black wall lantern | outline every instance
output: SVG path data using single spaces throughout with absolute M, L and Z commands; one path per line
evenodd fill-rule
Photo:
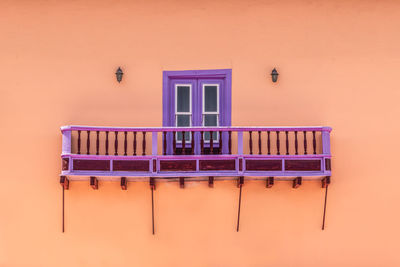
M 116 72 L 115 74 L 116 74 L 117 81 L 120 83 L 122 79 L 123 74 L 124 74 L 121 68 L 119 67 Z
M 278 76 L 279 74 L 275 68 L 274 68 L 271 73 L 272 78 L 272 82 L 275 82 L 273 83 L 277 82 Z

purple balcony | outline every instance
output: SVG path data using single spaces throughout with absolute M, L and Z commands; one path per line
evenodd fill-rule
M 211 177 L 216 180 L 238 179 L 239 176 L 248 179 L 265 179 L 272 176 L 277 180 L 295 180 L 299 177 L 304 180 L 322 179 L 331 175 L 330 127 L 181 127 L 137 128 L 115 127 L 65 126 L 61 130 L 63 139 L 62 146 L 62 177 L 67 176 L 69 180 L 89 180 L 89 176 L 97 179 L 118 180 L 123 176 L 125 181 L 147 180 L 151 177 L 160 181 L 165 179 L 178 181 L 183 179 L 194 180 L 207 180 Z

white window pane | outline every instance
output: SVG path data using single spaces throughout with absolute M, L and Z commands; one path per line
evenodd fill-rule
M 218 115 L 216 114 L 204 114 L 204 126 L 210 126 L 208 127 L 214 126 L 218 126 L 217 119 L 218 121 Z
M 188 86 L 177 86 L 177 108 L 177 112 L 190 112 L 190 87 Z
M 204 114 L 204 126 L 208 127 L 217 126 L 218 126 L 218 115 L 216 114 Z M 210 134 L 209 132 L 205 132 L 204 135 L 205 140 L 210 140 Z M 217 132 L 213 132 L 213 140 L 217 140 Z
M 217 104 L 218 106 L 217 99 L 218 90 L 217 86 L 213 85 L 214 86 L 208 85 L 206 86 L 204 86 L 204 102 L 205 100 L 204 107 L 204 111 L 207 112 L 217 112 L 218 110 Z
M 177 115 L 177 126 L 180 127 L 187 127 L 191 126 L 191 125 L 190 121 L 191 117 L 190 115 Z M 186 141 L 190 141 L 190 132 L 185 132 L 185 139 Z M 177 132 L 177 140 L 180 141 L 182 140 L 182 134 L 181 132 Z
M 177 127 L 186 127 L 191 126 L 190 124 L 190 120 L 191 116 L 189 115 L 177 115 Z

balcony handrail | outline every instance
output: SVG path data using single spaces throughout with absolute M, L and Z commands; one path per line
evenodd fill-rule
M 98 126 L 69 125 L 61 127 L 61 132 L 68 131 L 98 131 L 123 132 L 127 131 L 144 132 L 165 132 L 192 131 L 196 132 L 205 131 L 235 131 L 239 132 L 252 131 L 312 131 L 331 132 L 333 128 L 325 126 L 226 126 L 208 127 L 202 126 L 180 127 L 118 127 Z

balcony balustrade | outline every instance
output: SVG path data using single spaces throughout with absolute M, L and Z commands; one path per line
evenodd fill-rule
M 151 178 L 159 180 L 173 180 L 180 181 L 184 178 L 195 180 L 209 180 L 209 176 L 216 180 L 235 179 L 242 177 L 249 179 L 264 179 L 268 177 L 284 180 L 292 180 L 297 177 L 301 177 L 305 179 L 321 179 L 331 175 L 330 127 L 172 127 L 144 128 L 110 127 L 71 126 L 65 126 L 61 128 L 62 134 L 62 167 L 61 176 L 68 176 L 69 180 L 83 180 L 91 178 L 112 180 L 116 177 L 124 177 L 124 181 L 132 181 Z

